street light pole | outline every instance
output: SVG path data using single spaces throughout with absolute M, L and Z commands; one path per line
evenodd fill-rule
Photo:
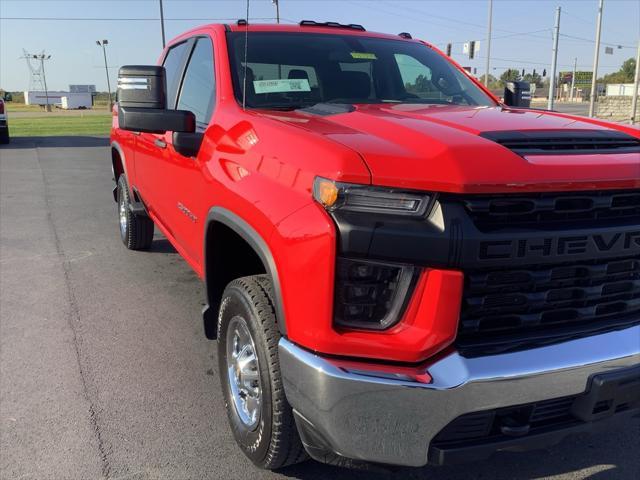
M 272 4 L 274 4 L 276 8 L 276 20 L 278 24 L 280 23 L 280 19 L 279 4 L 279 0 L 272 0 Z
M 558 49 L 561 8 L 562 7 L 558 6 L 556 12 L 556 18 L 554 30 L 554 39 L 552 57 L 552 62 L 550 76 L 550 81 L 548 101 L 548 110 L 553 110 L 554 106 L 556 81 L 557 73 L 556 75 Z
M 108 40 L 105 39 L 101 41 L 96 41 L 97 45 L 102 47 L 104 59 L 106 77 L 107 81 L 108 92 L 109 98 L 109 111 L 111 111 L 113 106 L 112 101 L 112 96 L 111 92 L 110 83 L 106 53 L 106 45 L 108 44 Z
M 638 90 L 640 86 L 640 41 L 639 41 L 636 58 L 635 74 L 633 92 L 632 96 L 631 117 L 631 125 L 635 124 L 635 119 L 637 110 L 638 98 Z
M 489 83 L 490 65 L 491 46 L 492 28 L 492 6 L 493 0 L 489 0 L 488 25 L 487 44 L 486 69 L 484 85 L 488 87 Z
M 572 75 L 571 86 L 570 97 L 570 101 L 573 102 L 574 98 L 575 79 L 576 75 L 577 67 L 577 56 L 574 60 L 574 66 Z
M 164 17 L 163 12 L 163 1 L 159 0 L 160 15 L 161 27 L 162 38 L 162 42 L 163 50 L 166 46 L 165 35 Z
M 602 20 L 602 17 L 604 0 L 599 0 L 598 14 L 597 19 L 596 42 L 594 56 L 593 73 L 590 97 L 589 117 L 593 117 L 595 113 L 595 98 L 597 93 L 596 89 L 597 85 L 597 72 L 598 68 L 600 44 Z

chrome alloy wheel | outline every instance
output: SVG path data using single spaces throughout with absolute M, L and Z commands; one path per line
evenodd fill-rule
M 126 212 L 127 206 L 125 200 L 125 196 L 124 192 L 120 192 L 119 205 L 118 210 L 119 208 L 119 216 L 120 232 L 123 239 L 126 235 L 127 221 L 127 210 Z
M 257 426 L 260 419 L 260 411 L 262 400 L 259 368 L 257 354 L 254 343 L 245 320 L 240 316 L 235 316 L 230 321 L 228 329 L 226 345 L 226 355 L 229 384 L 235 409 L 241 421 L 248 429 L 252 430 Z

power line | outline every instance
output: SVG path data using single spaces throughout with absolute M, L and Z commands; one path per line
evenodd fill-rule
M 491 56 L 492 60 L 495 60 L 503 62 L 510 62 L 514 64 L 526 64 L 533 65 L 548 66 L 550 62 L 540 62 L 515 59 L 502 58 Z M 564 64 L 558 63 L 559 66 L 568 67 L 573 67 L 573 64 Z M 591 68 L 591 65 L 581 64 L 577 67 L 586 68 Z M 602 66 L 602 68 L 617 68 L 620 66 Z M 477 58 L 484 59 L 487 57 L 479 56 Z
M 560 34 L 560 36 L 591 43 L 595 43 L 594 39 L 589 39 L 581 37 L 565 34 Z M 605 45 L 615 47 L 630 48 L 635 49 L 635 47 L 621 44 L 604 42 L 599 42 L 603 45 Z
M 564 10 L 564 15 L 568 15 L 570 17 L 583 23 L 588 25 L 595 26 L 594 22 L 593 21 L 589 21 L 582 18 Z
M 463 21 L 456 18 L 443 16 L 425 12 L 422 10 L 395 4 L 392 5 L 387 2 L 383 2 L 390 7 L 404 9 L 404 10 L 416 13 L 426 18 L 434 18 L 445 21 L 451 22 L 457 25 L 461 24 L 480 29 L 484 32 L 486 29 L 486 25 Z M 390 14 L 417 22 L 415 15 L 405 15 L 374 7 L 373 5 L 369 5 L 369 7 L 385 13 Z M 520 35 L 522 33 L 508 30 L 498 28 L 494 28 L 493 30 L 507 33 Z M 439 24 L 434 24 L 459 31 L 460 29 L 452 26 Z M 545 39 L 547 38 L 543 37 L 527 34 L 532 37 Z M 351 0 L 350 3 L 354 3 L 355 0 Z M 495 39 L 499 37 L 491 37 Z
M 92 17 L 0 17 L 0 20 L 26 20 L 61 21 L 149 21 L 158 22 L 161 18 L 135 17 L 124 18 L 122 17 L 112 18 L 100 17 L 102 18 Z M 205 18 L 201 17 L 195 18 L 170 18 L 164 17 L 165 22 L 166 21 L 230 21 L 234 22 L 239 18 Z M 256 18 L 252 18 L 252 20 L 275 20 L 277 17 L 258 17 Z M 296 23 L 298 22 L 288 19 L 283 19 L 281 16 L 281 19 L 289 22 Z
M 464 21 L 453 18 L 427 13 L 421 10 L 400 5 L 394 4 L 393 8 L 399 8 L 408 11 L 414 12 L 419 14 L 425 17 L 441 19 L 442 20 L 452 22 L 456 24 L 461 24 L 475 27 L 480 28 L 484 30 L 487 26 L 479 24 Z M 384 2 L 387 6 L 392 7 L 389 2 Z M 412 18 L 410 17 L 404 17 L 407 18 Z

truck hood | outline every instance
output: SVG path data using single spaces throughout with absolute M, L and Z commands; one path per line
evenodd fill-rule
M 386 104 L 382 105 L 358 105 L 353 112 L 330 115 L 319 115 L 303 111 L 269 114 L 269 116 L 329 138 L 351 148 L 360 154 L 370 170 L 373 184 L 413 189 L 455 192 L 492 192 L 568 190 L 603 188 L 631 188 L 640 186 L 640 153 L 619 153 L 610 148 L 604 153 L 570 153 L 518 154 L 493 140 L 481 136 L 487 133 L 514 132 L 518 135 L 536 133 L 541 134 L 576 133 L 589 136 L 621 130 L 636 138 L 640 137 L 640 132 L 595 121 L 548 112 L 528 110 L 516 110 L 499 107 L 474 107 L 441 105 Z

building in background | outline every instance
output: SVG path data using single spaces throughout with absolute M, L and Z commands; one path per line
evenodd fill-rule
M 634 83 L 619 83 L 617 84 L 610 84 L 606 86 L 606 96 L 627 96 L 631 97 L 633 95 L 633 91 Z M 640 88 L 639 86 L 638 91 L 640 95 Z

